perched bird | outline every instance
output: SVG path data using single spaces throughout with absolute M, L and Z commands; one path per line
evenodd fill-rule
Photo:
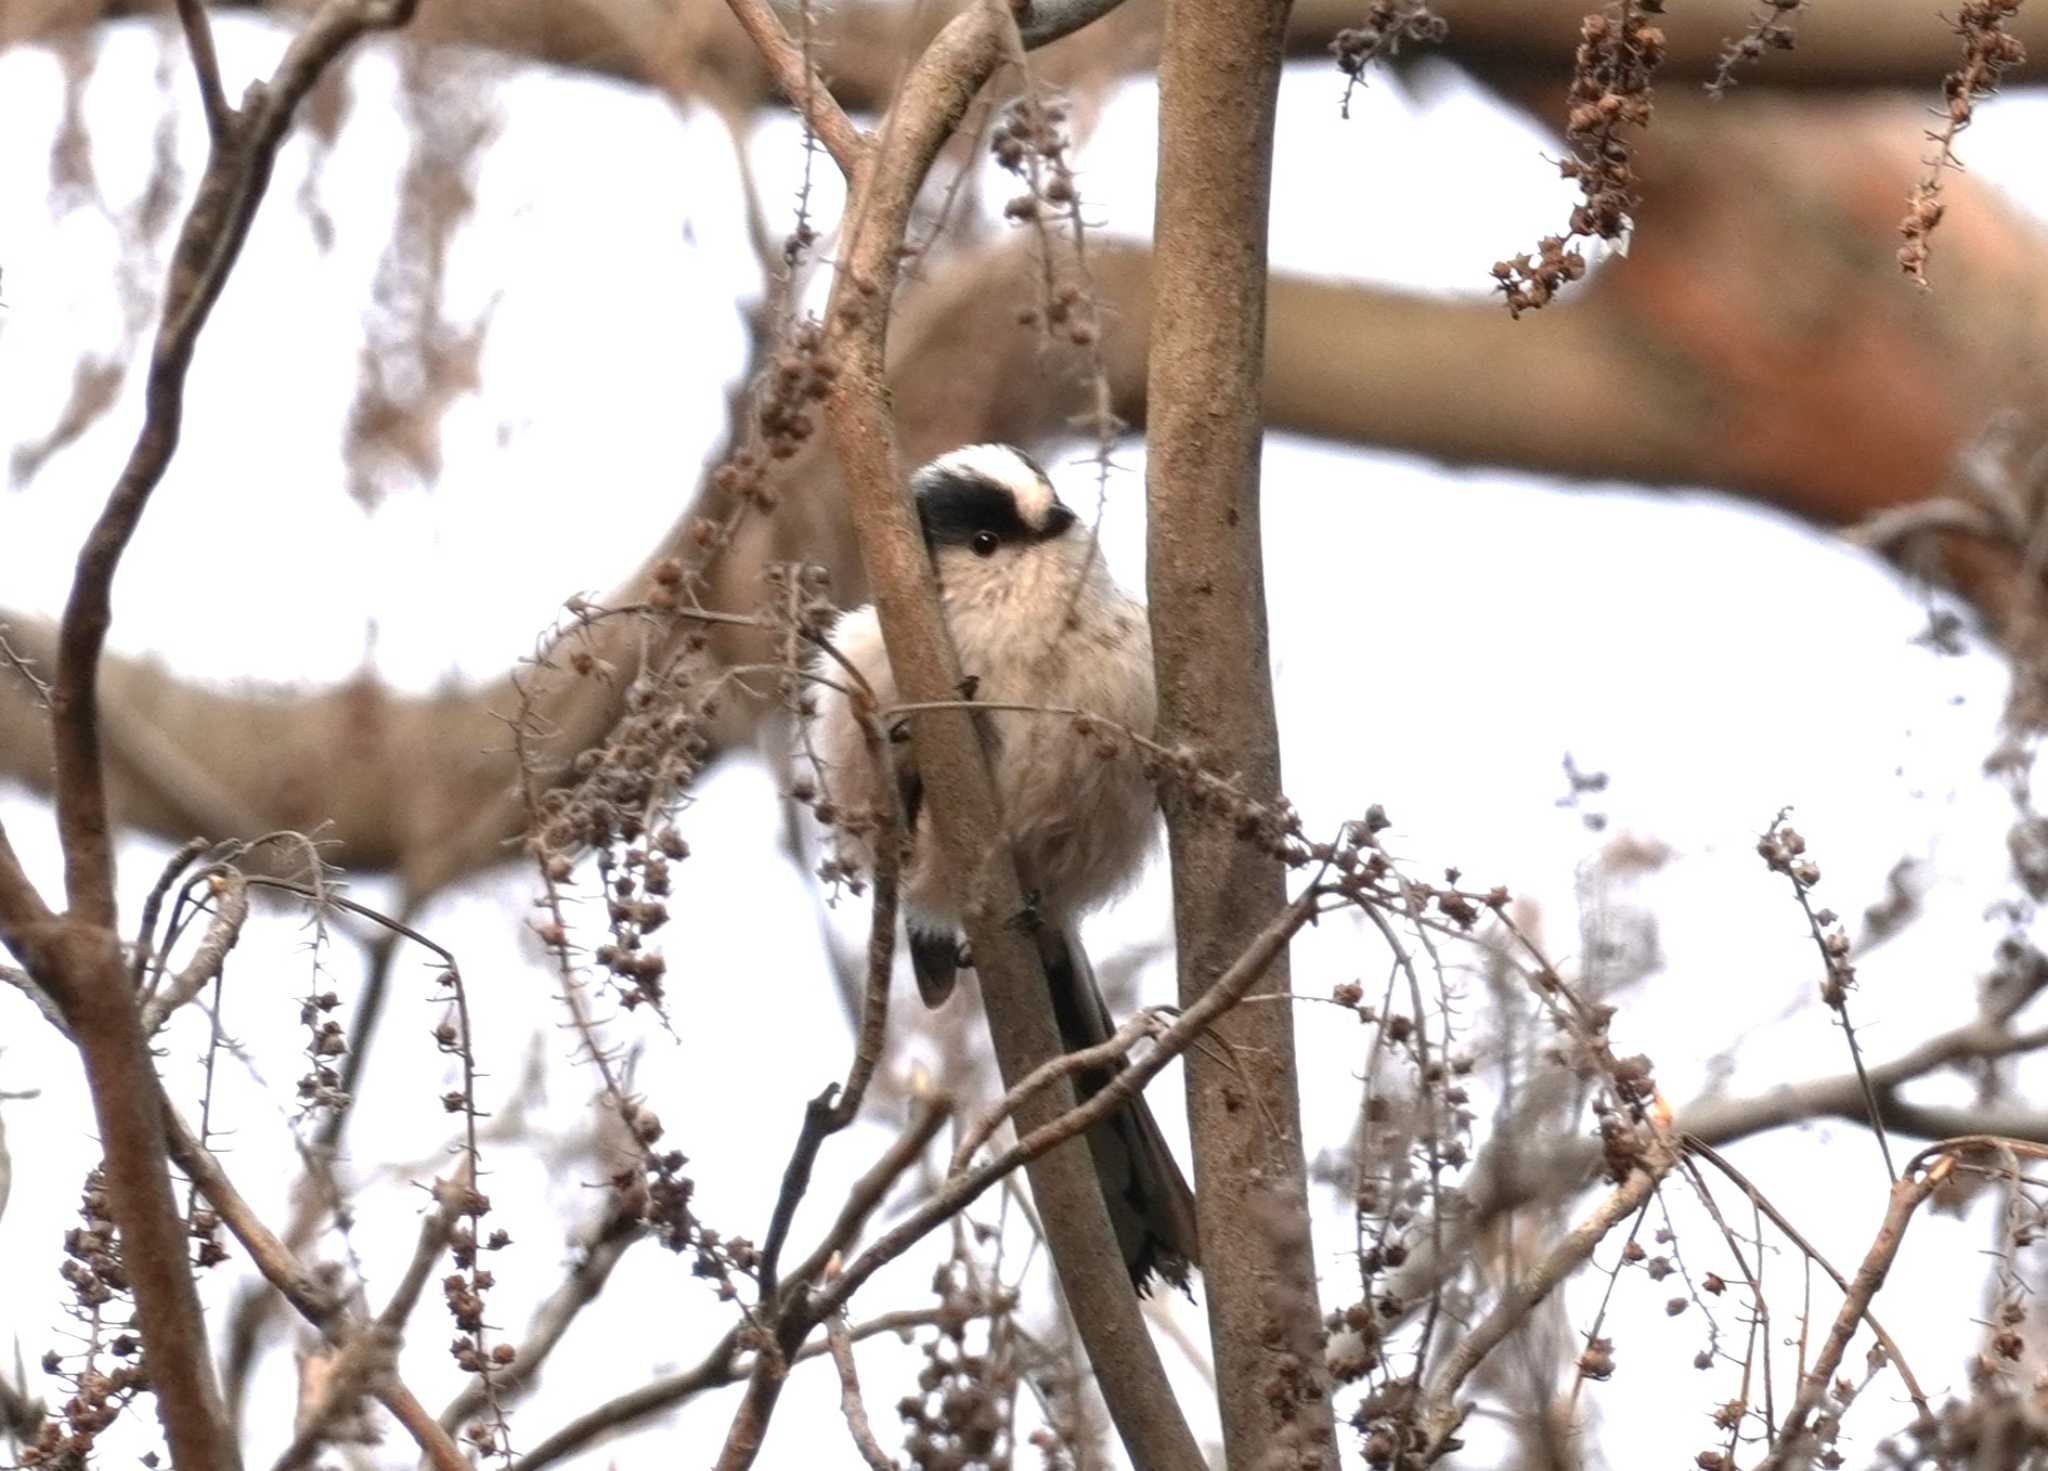
M 1115 1030 L 1076 930 L 1078 916 L 1128 884 L 1153 842 L 1156 804 L 1151 785 L 1125 742 L 1110 751 L 1066 717 L 1001 707 L 1080 709 L 1149 736 L 1156 711 L 1147 613 L 1110 578 L 1092 538 L 1031 458 L 1006 445 L 975 445 L 951 451 L 915 473 L 912 486 L 948 627 L 974 700 L 997 795 L 1036 928 L 1063 1045 L 1069 1052 L 1106 1041 Z M 959 941 L 965 884 L 941 854 L 906 744 L 892 731 L 893 776 L 872 751 L 845 677 L 826 659 L 809 735 L 826 797 L 846 817 L 886 810 L 893 779 L 913 836 L 900 882 L 915 976 L 927 1005 L 942 1005 L 967 957 Z M 1154 1271 L 1183 1288 L 1197 1253 L 1193 1196 L 1141 1097 L 1093 1129 L 1087 1137 L 1113 1224 L 1135 1284 L 1144 1291 Z M 875 609 L 868 605 L 841 617 L 830 643 L 863 676 L 884 709 L 898 700 Z M 1104 1087 L 1122 1063 L 1078 1075 L 1083 1097 Z M 854 863 L 873 865 L 861 822 L 847 839 Z

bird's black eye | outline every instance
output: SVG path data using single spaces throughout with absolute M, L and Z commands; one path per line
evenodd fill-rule
M 999 546 L 999 537 L 993 531 L 983 530 L 974 534 L 970 544 L 976 555 L 984 558 L 993 554 Z

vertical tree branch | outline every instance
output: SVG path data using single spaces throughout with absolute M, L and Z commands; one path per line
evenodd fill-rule
M 56 674 L 49 704 L 67 904 L 62 918 L 40 920 L 20 889 L 11 855 L 0 854 L 0 890 L 6 939 L 64 1015 L 80 1050 L 100 1132 L 108 1207 L 117 1226 L 158 1411 L 174 1463 L 198 1471 L 238 1471 L 241 1456 L 220 1395 L 166 1156 L 167 1139 L 152 1060 L 116 929 L 115 872 L 97 706 L 99 665 L 111 619 L 111 589 L 120 560 L 179 443 L 186 377 L 200 333 L 237 260 L 298 106 L 327 67 L 363 32 L 407 20 L 413 0 L 327 0 L 292 41 L 269 81 L 251 86 L 239 110 L 225 104 L 203 12 L 195 3 L 181 8 L 206 100 L 211 141 L 207 163 L 174 250 L 146 384 L 144 422 L 116 484 L 82 546 L 59 629 Z
M 872 149 L 852 175 L 847 239 L 827 316 L 828 351 L 838 371 L 828 408 L 856 532 L 900 693 L 910 703 L 955 700 L 961 676 L 941 615 L 888 413 L 885 368 L 887 332 L 910 210 L 936 155 L 1003 56 L 1009 16 L 978 5 L 946 26 L 908 75 Z M 915 753 L 942 850 L 975 896 L 965 915 L 997 1056 L 1007 1083 L 1013 1084 L 1061 1049 L 1036 946 L 1011 920 L 1024 906 L 978 734 L 966 710 L 929 713 L 912 725 Z M 1172 1395 L 1114 1237 L 1085 1140 L 1072 1140 L 1031 1163 L 1030 1176 L 1053 1257 L 1114 1421 L 1134 1461 L 1152 1471 L 1197 1470 L 1203 1459 Z M 1072 1087 L 1063 1079 L 1019 1109 L 1020 1133 L 1043 1125 L 1072 1107 Z M 1111 8 L 1103 4 L 1071 10 L 1091 15 Z
M 1254 793 L 1280 791 L 1278 736 L 1270 678 L 1261 554 L 1259 490 L 1270 180 L 1277 90 L 1291 0 L 1168 0 L 1160 66 L 1160 145 L 1148 377 L 1148 589 L 1164 745 L 1195 744 L 1214 768 L 1243 774 Z M 1202 1256 L 1228 1465 L 1337 1464 L 1334 1428 L 1323 1368 L 1290 1007 L 1245 1006 L 1218 1025 L 1225 1046 L 1188 1054 L 1186 1075 Z M 1193 1005 L 1285 900 L 1281 865 L 1237 838 L 1229 821 L 1179 800 L 1166 792 L 1182 1005 Z M 1288 992 L 1284 957 L 1267 974 L 1265 993 Z

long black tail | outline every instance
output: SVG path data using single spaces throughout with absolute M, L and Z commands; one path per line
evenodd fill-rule
M 1142 1097 L 1137 1097 L 1089 1131 L 1087 1138 L 1110 1217 L 1136 1289 L 1143 1295 L 1155 1271 L 1171 1285 L 1186 1290 L 1190 1267 L 1199 1265 L 1194 1196 Z M 1070 1052 L 1107 1041 L 1115 1031 L 1093 970 L 1071 922 L 1056 929 L 1048 924 L 1038 932 L 1063 1047 Z M 1082 1071 L 1074 1078 L 1078 1094 L 1084 1100 L 1108 1084 L 1124 1065 L 1121 1060 L 1111 1065 Z

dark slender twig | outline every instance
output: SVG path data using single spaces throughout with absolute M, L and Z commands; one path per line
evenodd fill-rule
M 208 876 L 207 882 L 213 897 L 213 917 L 195 952 L 160 994 L 152 996 L 141 1007 L 141 1024 L 146 1035 L 154 1035 L 172 1015 L 220 975 L 229 953 L 238 942 L 249 913 L 248 882 L 233 869 L 223 869 Z
M 771 1335 L 758 1337 L 756 1356 L 747 1378 L 747 1391 L 735 1413 L 717 1463 L 718 1471 L 745 1471 L 757 1457 L 790 1367 L 796 1362 L 803 1342 L 824 1315 L 805 1295 L 805 1289 L 851 1244 L 885 1194 L 920 1157 L 951 1111 L 944 1099 L 927 1098 L 904 1133 L 853 1187 L 833 1227 L 791 1279 L 774 1306 Z
M 226 98 L 209 20 L 203 0 L 177 0 L 177 12 L 186 37 L 211 137 L 216 148 L 228 146 L 239 118 Z
M 142 992 L 151 965 L 155 957 L 155 932 L 163 901 L 184 871 L 209 845 L 206 839 L 194 836 L 181 845 L 164 867 L 145 902 L 137 934 L 131 966 L 131 983 L 138 993 Z
M 771 1302 L 777 1294 L 779 1258 L 797 1208 L 807 1190 L 816 1156 L 825 1139 L 847 1127 L 858 1113 L 886 1042 L 888 1003 L 893 974 L 905 813 L 891 807 L 873 840 L 874 862 L 867 968 L 854 1055 L 844 1085 L 828 1087 L 808 1104 L 802 1129 L 787 1166 L 761 1254 L 759 1274 L 762 1301 Z M 871 718 L 869 752 L 872 760 L 887 762 L 890 744 Z M 889 780 L 881 785 L 893 795 L 898 785 Z

